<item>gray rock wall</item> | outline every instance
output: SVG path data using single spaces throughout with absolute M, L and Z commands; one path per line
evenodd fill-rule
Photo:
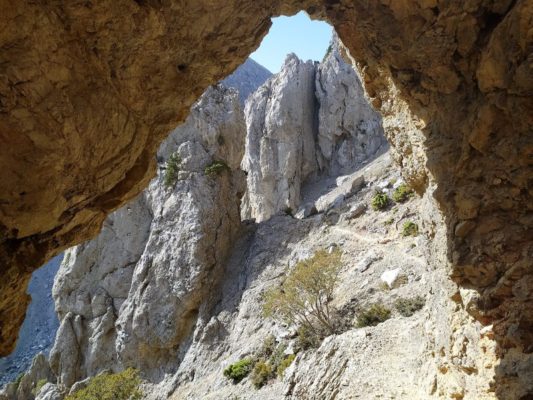
M 321 63 L 303 62 L 293 54 L 288 56 L 280 72 L 271 78 L 247 99 L 245 110 L 248 133 L 243 168 L 248 173 L 247 188 L 242 215 L 244 219 L 253 218 L 260 222 L 281 211 L 296 211 L 302 202 L 301 190 L 304 184 L 323 176 L 336 176 L 353 172 L 364 161 L 377 154 L 386 143 L 380 117 L 369 105 L 356 72 L 341 56 L 338 39 L 334 37 L 329 52 Z
M 239 229 L 239 200 L 244 190 L 244 174 L 238 169 L 244 148 L 245 124 L 236 91 L 219 86 L 208 90 L 193 108 L 185 124 L 173 131 L 158 153 L 159 173 L 144 193 L 127 206 L 115 212 L 107 219 L 102 232 L 96 239 L 68 251 L 55 282 L 53 293 L 61 323 L 50 358 L 51 367 L 58 377 L 58 384 L 69 387 L 80 380 L 106 369 L 118 370 L 126 366 L 133 366 L 156 378 L 175 366 L 175 359 L 183 339 L 195 321 L 199 305 L 217 275 L 215 271 L 224 261 Z M 180 158 L 178 178 L 171 186 L 165 185 L 166 162 L 173 153 Z M 219 174 L 207 175 L 204 170 L 216 159 L 228 165 Z

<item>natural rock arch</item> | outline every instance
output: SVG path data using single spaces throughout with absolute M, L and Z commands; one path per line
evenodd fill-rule
M 14 4 L 3 0 L 0 18 L 0 181 L 3 185 L 0 200 L 0 270 L 3 275 L 0 298 L 0 355 L 11 352 L 29 299 L 24 292 L 31 272 L 61 250 L 96 235 L 105 216 L 141 191 L 154 173 L 154 156 L 159 143 L 169 131 L 185 118 L 191 104 L 209 85 L 228 75 L 257 47 L 270 26 L 270 16 L 306 10 L 311 16 L 329 21 L 351 53 L 373 104 L 383 115 L 386 133 L 408 182 L 430 200 L 432 195 L 445 218 L 446 250 L 452 277 L 460 284 L 477 290 L 466 306 L 477 319 L 493 323 L 500 347 L 525 363 L 533 350 L 533 291 L 531 215 L 531 171 L 533 116 L 533 74 L 531 61 L 533 6 L 532 0 L 454 0 L 356 1 L 334 0 L 226 2 L 191 1 L 183 2 L 167 0 L 33 3 L 25 0 Z M 426 231 L 437 232 L 438 221 L 428 221 Z M 505 381 L 508 387 L 522 384 L 519 378 Z M 436 242 L 435 261 L 444 254 Z

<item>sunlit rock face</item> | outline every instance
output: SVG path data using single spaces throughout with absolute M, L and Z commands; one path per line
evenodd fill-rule
M 317 162 L 315 154 L 316 116 L 314 91 L 315 67 L 312 61 L 304 62 L 292 54 L 287 57 L 281 71 L 263 85 L 248 99 L 245 109 L 247 127 L 246 148 L 243 169 L 248 172 L 247 196 L 243 213 L 246 218 L 255 218 L 258 222 L 267 219 L 277 212 L 286 209 L 296 209 L 300 201 L 300 188 L 305 179 L 317 170 Z
M 239 229 L 239 200 L 244 191 L 244 173 L 238 169 L 244 148 L 245 125 L 237 91 L 219 86 L 209 89 L 193 107 L 187 121 L 171 133 L 158 152 L 159 175 L 137 199 L 109 216 L 100 235 L 95 239 L 68 251 L 56 279 L 53 293 L 61 323 L 50 357 L 51 368 L 58 377 L 58 384 L 69 388 L 76 382 L 106 369 L 119 369 L 123 366 L 134 366 L 154 375 L 164 372 L 168 362 L 172 368 L 181 342 L 195 322 L 201 300 L 206 296 Z M 205 169 L 215 161 L 224 161 L 225 168 L 217 173 L 207 175 Z M 167 178 L 171 167 L 168 161 L 173 156 L 178 158 L 176 176 L 171 182 Z
M 332 41 L 328 54 L 321 63 L 300 60 L 293 54 L 288 56 L 279 73 L 269 80 L 247 99 L 245 110 L 247 127 L 246 150 L 242 165 L 247 174 L 247 190 L 242 214 L 245 219 L 254 218 L 258 223 L 281 211 L 297 212 L 302 200 L 301 189 L 305 183 L 317 179 L 321 176 L 336 176 L 353 172 L 364 161 L 377 154 L 386 145 L 380 116 L 369 105 L 355 71 L 341 56 L 337 38 Z
M 105 217 L 141 191 L 156 172 L 154 155 L 165 134 L 185 118 L 191 105 L 208 85 L 228 75 L 256 48 L 269 28 L 271 15 L 292 14 L 302 9 L 331 22 L 356 62 L 364 88 L 383 117 L 385 133 L 408 182 L 420 192 L 435 197 L 435 206 L 445 216 L 447 254 L 435 254 L 435 260 L 446 260 L 455 281 L 475 290 L 467 306 L 473 315 L 486 323 L 493 322 L 502 357 L 494 390 L 503 398 L 528 398 L 524 383 L 529 372 L 533 321 L 531 281 L 531 146 L 533 77 L 530 56 L 532 7 L 530 0 L 506 1 L 477 0 L 472 2 L 421 0 L 368 2 L 338 1 L 255 1 L 248 4 L 231 0 L 217 5 L 200 0 L 183 7 L 175 3 L 124 0 L 111 2 L 9 3 L 2 8 L 0 43 L 0 136 L 1 226 L 0 354 L 12 351 L 29 299 L 24 293 L 32 270 L 63 249 L 96 235 Z

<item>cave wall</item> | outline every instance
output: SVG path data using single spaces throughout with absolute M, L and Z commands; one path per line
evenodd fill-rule
M 96 235 L 106 215 L 139 193 L 154 174 L 156 148 L 168 132 L 186 117 L 189 107 L 208 85 L 230 74 L 258 45 L 270 26 L 270 17 L 305 10 L 312 16 L 330 21 L 354 60 L 373 105 L 382 113 L 386 134 L 407 181 L 421 194 L 434 196 L 447 227 L 447 258 L 452 278 L 463 287 L 474 289 L 470 298 L 457 297 L 478 320 L 493 324 L 501 355 L 497 392 L 528 386 L 524 379 L 531 372 L 533 345 L 533 266 L 531 180 L 533 144 L 533 0 L 388 0 L 228 1 L 218 4 L 206 0 L 188 1 L 145 0 L 42 2 L 0 0 L 0 171 L 2 190 L 0 201 L 0 271 L 4 277 L 0 285 L 0 356 L 11 352 L 29 299 L 25 292 L 30 272 L 63 249 Z M 510 379 L 505 357 L 520 362 L 525 375 Z

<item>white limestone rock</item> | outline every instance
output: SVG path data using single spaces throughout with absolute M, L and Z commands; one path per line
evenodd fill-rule
M 64 396 L 63 392 L 59 389 L 57 385 L 50 383 L 46 383 L 41 389 L 38 394 L 35 400 L 63 400 Z
M 401 268 L 396 268 L 394 269 L 385 271 L 380 277 L 381 280 L 388 285 L 388 287 L 392 289 L 395 283 L 399 277 L 402 271 Z
M 281 70 L 250 96 L 246 103 L 245 111 L 247 130 L 245 155 L 242 164 L 243 170 L 247 171 L 247 197 L 242 212 L 244 219 L 255 218 L 258 223 L 281 211 L 289 208 L 296 210 L 300 202 L 300 192 L 302 183 L 317 169 L 315 150 L 316 127 L 314 122 L 315 110 L 314 84 L 315 78 L 315 66 L 311 61 L 303 62 L 293 54 L 289 54 Z
M 323 176 L 337 176 L 343 174 L 350 174 L 365 161 L 379 153 L 386 145 L 380 117 L 369 105 L 355 70 L 341 58 L 337 38 L 332 43 L 332 49 L 321 64 L 301 61 L 293 54 L 288 56 L 281 70 L 249 97 L 245 109 L 247 128 L 246 150 L 242 165 L 247 174 L 247 192 L 242 213 L 244 219 L 254 219 L 261 222 L 286 209 L 297 210 L 302 200 L 303 184 Z M 345 191 L 351 195 L 361 188 L 364 182 L 357 181 Z M 325 200 L 326 204 L 316 204 L 319 212 L 327 210 L 331 201 Z
M 316 97 L 319 105 L 318 114 L 317 158 L 320 168 L 332 176 L 352 172 L 354 167 L 376 154 L 381 147 L 386 143 L 380 117 L 378 113 L 373 110 L 365 97 L 364 92 L 358 76 L 353 67 L 342 59 L 338 38 L 334 37 L 331 43 L 330 51 L 316 69 Z
M 244 174 L 239 169 L 244 149 L 245 125 L 237 91 L 220 86 L 209 89 L 193 107 L 187 121 L 171 133 L 158 152 L 159 174 L 136 200 L 109 216 L 99 237 L 68 251 L 55 282 L 53 293 L 61 323 L 50 359 L 59 383 L 69 388 L 76 382 L 107 369 L 116 371 L 132 365 L 150 376 L 159 376 L 173 366 L 181 344 L 195 320 L 200 302 L 218 278 L 216 271 L 224 260 L 239 229 L 239 200 L 244 192 Z M 165 185 L 166 162 L 172 153 L 179 156 L 180 179 L 170 185 Z M 222 161 L 226 166 L 218 174 L 206 175 L 204 169 L 215 161 Z

